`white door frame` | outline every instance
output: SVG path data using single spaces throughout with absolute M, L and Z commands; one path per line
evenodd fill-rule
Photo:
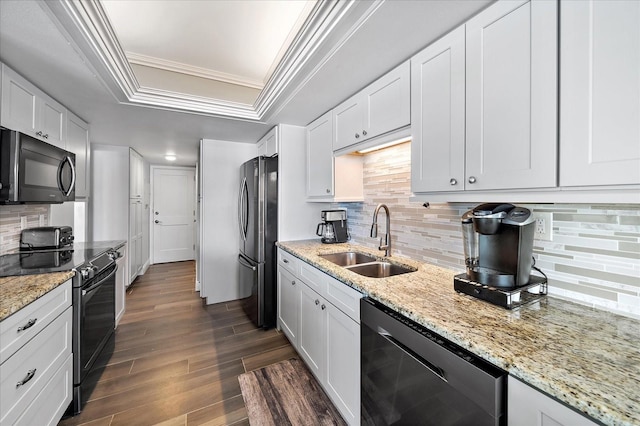
M 155 241 L 153 221 L 153 211 L 155 211 L 154 188 L 154 174 L 155 170 L 178 170 L 193 171 L 195 175 L 196 168 L 187 166 L 170 166 L 150 165 L 150 197 L 149 220 L 149 226 L 150 244 L 149 248 L 150 260 L 150 264 L 155 264 L 154 253 L 154 243 Z M 197 206 L 197 193 L 194 191 L 193 209 L 195 210 Z M 197 232 L 195 225 L 194 227 L 194 233 Z M 195 188 L 195 181 L 194 186 Z

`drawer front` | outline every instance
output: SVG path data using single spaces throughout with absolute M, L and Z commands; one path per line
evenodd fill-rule
M 48 326 L 0 366 L 0 404 L 2 408 L 0 414 L 0 424 L 13 424 L 16 420 L 32 402 L 54 375 L 71 353 L 72 310 L 70 306 Z M 27 381 L 19 386 L 16 384 Z
M 54 289 L 17 312 L 0 322 L 0 365 L 35 336 L 57 317 L 66 309 L 71 306 L 72 300 L 72 293 L 71 280 L 68 281 Z
M 304 262 L 300 262 L 299 267 L 299 277 L 306 285 L 312 289 L 322 297 L 325 297 L 326 291 L 326 281 L 329 276 L 322 272 L 318 269 Z
M 360 292 L 354 289 L 332 277 L 328 276 L 327 277 L 326 299 L 344 313 L 359 324 L 360 322 L 360 299 L 364 296 Z
M 58 423 L 72 399 L 73 377 L 73 360 L 71 353 L 31 404 L 26 408 L 21 417 L 17 420 L 16 425 L 55 425 Z
M 289 253 L 281 249 L 278 249 L 278 262 L 280 266 L 286 269 L 295 276 L 299 275 L 298 274 L 297 266 L 298 264 L 297 258 Z

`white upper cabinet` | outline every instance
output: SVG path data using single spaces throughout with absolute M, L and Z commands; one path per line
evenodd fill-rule
M 505 1 L 494 4 L 466 23 L 466 190 L 553 187 L 557 185 L 557 21 L 557 1 Z
M 560 186 L 640 184 L 640 1 L 589 1 L 561 1 L 560 91 Z
M 454 191 L 464 189 L 465 167 L 464 161 L 465 145 L 465 27 L 461 26 L 426 48 L 411 59 L 411 85 L 412 89 L 411 104 L 412 140 L 411 179 L 413 192 Z
M 334 180 L 334 170 L 332 142 L 333 122 L 333 115 L 331 110 L 307 126 L 306 130 L 307 180 L 307 197 L 322 197 L 333 196 Z
M 144 183 L 144 165 L 142 156 L 132 149 L 130 149 L 130 156 L 129 160 L 130 164 L 129 175 L 130 193 L 129 197 L 135 199 L 140 199 L 143 197 Z
M 4 127 L 22 132 L 56 146 L 65 149 L 66 127 L 66 118 L 67 112 L 65 108 L 4 64 L 2 64 L 2 93 L 1 100 L 2 106 L 0 116 L 0 124 Z
M 278 130 L 277 126 L 271 129 L 265 136 L 259 140 L 257 144 L 258 152 L 258 156 L 263 156 L 270 157 L 278 154 Z
M 338 106 L 333 110 L 334 118 L 334 129 L 333 150 L 335 151 L 373 138 L 410 124 L 410 66 L 408 60 Z
M 70 112 L 67 112 L 67 129 L 66 150 L 73 152 L 76 157 L 76 185 L 75 194 L 76 198 L 85 198 L 89 196 L 89 154 L 90 150 L 89 145 L 89 129 L 87 124 L 82 120 Z

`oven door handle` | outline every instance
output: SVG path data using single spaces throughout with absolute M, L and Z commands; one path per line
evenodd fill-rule
M 114 267 L 112 271 L 105 277 L 101 279 L 101 280 L 87 288 L 82 290 L 82 296 L 84 297 L 88 294 L 98 289 L 104 282 L 108 280 L 114 276 L 118 268 L 116 264 L 114 262 Z
M 448 384 L 448 381 L 445 376 L 444 370 L 436 366 L 425 359 L 410 348 L 405 345 L 396 339 L 388 332 L 382 328 L 378 327 L 379 331 L 378 332 L 379 335 L 402 351 L 406 353 L 423 366 L 435 375 Z

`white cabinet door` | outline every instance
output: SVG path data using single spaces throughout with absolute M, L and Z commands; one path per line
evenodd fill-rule
M 326 361 L 325 345 L 326 337 L 326 302 L 314 291 L 302 282 L 300 288 L 300 314 L 298 346 L 298 350 L 303 359 L 306 361 L 307 365 L 320 382 L 324 382 L 325 365 Z
M 464 190 L 465 167 L 464 163 L 465 143 L 465 27 L 461 26 L 426 48 L 411 59 L 411 84 L 412 88 L 411 105 L 412 140 L 411 147 L 411 183 L 413 192 L 451 191 Z
M 557 118 L 557 1 L 536 1 L 526 2 L 506 1 L 496 3 L 467 22 L 466 27 L 466 189 L 496 189 L 546 187 L 556 187 Z
M 142 200 L 132 199 L 130 202 L 130 208 L 129 212 L 130 216 L 130 221 L 129 225 L 130 229 L 129 244 L 129 285 L 138 275 L 142 266 L 142 217 L 143 207 Z
M 307 126 L 306 131 L 306 141 L 307 153 L 306 157 L 307 169 L 307 197 L 326 197 L 334 195 L 334 164 L 332 139 L 333 129 L 333 115 L 331 110 Z
M 375 137 L 410 124 L 411 120 L 410 107 L 410 62 L 406 61 L 367 87 L 364 93 L 363 126 L 362 135 L 367 139 Z
M 35 137 L 36 129 L 36 117 L 39 104 L 36 89 L 26 80 L 2 63 L 2 104 L 0 121 L 2 126 L 8 128 L 21 131 Z
M 42 96 L 40 99 L 39 111 L 39 130 L 35 133 L 42 139 L 51 144 L 61 148 L 66 149 L 66 130 L 67 110 L 61 104 L 46 96 Z
M 89 196 L 89 172 L 88 168 L 90 163 L 88 160 L 89 150 L 89 132 L 87 123 L 68 111 L 67 118 L 67 131 L 66 150 L 74 153 L 76 160 L 76 185 L 75 194 L 76 198 L 85 198 Z
M 325 389 L 340 412 L 350 425 L 360 425 L 360 325 L 330 303 L 327 303 L 326 326 L 327 333 L 326 348 L 326 382 Z
M 507 388 L 508 398 L 507 402 L 509 426 L 572 426 L 576 425 L 585 426 L 596 426 L 595 422 L 565 406 L 533 388 L 514 378 L 509 375 Z
M 640 1 L 561 1 L 561 23 L 560 52 L 561 58 L 560 113 L 560 186 L 635 184 L 640 184 L 640 76 Z
M 129 284 L 127 277 L 128 276 L 127 265 L 127 246 L 126 244 L 117 251 L 122 255 L 116 260 L 117 267 L 115 289 L 115 310 L 116 328 L 124 313 L 126 304 L 125 300 L 126 296 L 126 288 Z
M 333 151 L 338 150 L 356 143 L 364 139 L 362 132 L 364 127 L 363 120 L 364 99 L 361 93 L 358 93 L 333 109 L 333 130 L 334 134 L 333 143 Z
M 143 175 L 144 171 L 144 166 L 142 156 L 138 153 L 132 149 L 130 149 L 130 170 L 129 174 L 130 184 L 130 198 L 142 199 L 143 195 L 144 177 Z
M 284 267 L 279 265 L 277 281 L 278 285 L 278 304 L 277 308 L 278 312 L 279 326 L 294 347 L 298 348 L 298 335 L 300 292 L 301 285 L 295 277 L 288 271 Z

